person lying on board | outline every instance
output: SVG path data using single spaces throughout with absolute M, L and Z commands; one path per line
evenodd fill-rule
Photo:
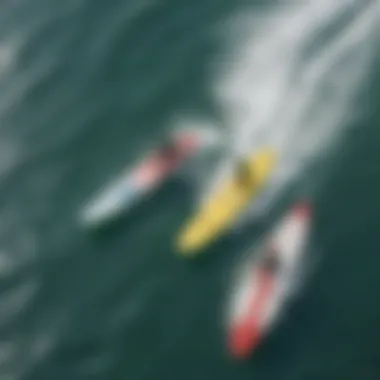
M 171 160 L 176 159 L 179 155 L 179 153 L 178 148 L 174 142 L 170 139 L 164 143 L 160 149 L 158 155 L 159 153 L 160 158 Z
M 277 273 L 279 270 L 280 263 L 278 257 L 278 255 L 274 247 L 271 246 L 267 248 L 267 252 L 265 254 L 262 262 L 260 266 L 264 271 L 268 273 L 273 274 Z

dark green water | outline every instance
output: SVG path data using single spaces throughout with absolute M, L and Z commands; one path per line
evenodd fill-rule
M 217 34 L 219 22 L 248 3 L 221 0 L 179 1 L 19 0 L 0 3 L 0 136 L 1 140 L 0 227 L 0 379 L 72 380 L 79 379 L 207 380 L 212 379 L 366 380 L 379 379 L 380 300 L 379 251 L 380 135 L 378 106 L 380 75 L 377 57 L 371 64 L 353 106 L 356 117 L 346 122 L 331 154 L 318 156 L 318 169 L 297 180 L 307 186 L 318 175 L 318 187 L 309 189 L 316 206 L 315 226 L 310 250 L 322 259 L 313 277 L 281 325 L 248 363 L 236 363 L 227 355 L 221 319 L 231 269 L 240 253 L 237 242 L 215 248 L 206 260 L 196 263 L 183 262 L 173 251 L 172 242 L 191 205 L 191 189 L 184 184 L 176 184 L 132 221 L 124 221 L 101 236 L 94 236 L 79 228 L 76 222 L 77 212 L 93 191 L 112 178 L 139 152 L 157 139 L 181 113 L 192 112 L 219 120 L 222 116 L 210 89 L 210 80 L 215 74 L 214 62 L 224 50 L 223 39 Z M 305 50 L 305 60 L 312 60 L 319 42 Z M 261 223 L 246 232 L 251 241 L 256 239 Z M 260 4 L 251 4 L 248 9 L 260 9 Z

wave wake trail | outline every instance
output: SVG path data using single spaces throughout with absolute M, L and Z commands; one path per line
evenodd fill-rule
M 231 169 L 231 155 L 244 155 L 263 145 L 273 146 L 280 152 L 281 163 L 273 180 L 276 194 L 292 179 L 299 176 L 308 163 L 319 156 L 335 142 L 348 124 L 348 120 L 354 116 L 361 104 L 355 103 L 355 98 L 367 78 L 376 50 L 376 38 L 379 26 L 379 6 L 377 2 L 340 1 L 314 0 L 309 2 L 289 1 L 284 5 L 257 13 L 238 15 L 223 28 L 227 33 L 227 53 L 214 83 L 215 98 L 221 106 L 226 127 L 225 132 L 232 142 L 221 163 L 208 191 L 210 192 Z M 325 34 L 324 42 L 315 43 Z

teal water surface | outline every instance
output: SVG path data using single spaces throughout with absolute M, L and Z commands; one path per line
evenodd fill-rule
M 174 183 L 142 209 L 133 221 L 124 220 L 103 235 L 90 234 L 78 226 L 76 218 L 78 211 L 95 190 L 111 179 L 142 150 L 147 149 L 175 122 L 180 114 L 195 112 L 219 122 L 221 115 L 209 86 L 224 41 L 218 35 L 222 20 L 241 9 L 262 9 L 264 2 L 251 4 L 221 0 L 189 1 L 153 1 L 19 0 L 0 3 L 0 114 L 1 160 L 0 287 L 0 367 L 1 379 L 73 380 L 78 379 L 179 380 L 202 379 L 322 379 L 367 380 L 378 379 L 380 358 L 378 352 L 380 307 L 378 293 L 380 289 L 378 236 L 380 203 L 379 150 L 380 140 L 378 102 L 380 81 L 377 58 L 366 76 L 365 85 L 357 94 L 358 117 L 347 122 L 347 131 L 329 155 L 318 157 L 318 169 L 298 179 L 300 183 L 312 183 L 316 172 L 321 173 L 317 187 L 310 189 L 316 212 L 310 251 L 322 259 L 313 277 L 278 329 L 266 340 L 251 360 L 245 363 L 234 362 L 227 354 L 222 318 L 231 269 L 239 256 L 242 244 L 232 240 L 211 250 L 208 260 L 192 263 L 181 260 L 173 249 L 173 238 L 191 209 L 192 189 L 185 183 Z M 249 226 L 242 236 L 252 242 L 267 224 Z

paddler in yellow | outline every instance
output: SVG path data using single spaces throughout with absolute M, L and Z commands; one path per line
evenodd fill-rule
M 256 153 L 246 154 L 241 153 L 229 158 L 230 160 L 229 175 L 209 199 L 201 208 L 196 215 L 191 218 L 186 224 L 180 233 L 177 245 L 182 254 L 189 256 L 197 255 L 195 253 L 215 241 L 221 235 L 227 232 L 253 202 L 259 193 L 272 172 L 276 157 L 272 151 L 268 149 L 264 149 Z
M 254 174 L 251 167 L 246 159 L 240 158 L 239 159 L 235 167 L 236 175 L 236 177 L 238 184 L 249 189 L 253 188 L 254 187 L 256 182 Z

